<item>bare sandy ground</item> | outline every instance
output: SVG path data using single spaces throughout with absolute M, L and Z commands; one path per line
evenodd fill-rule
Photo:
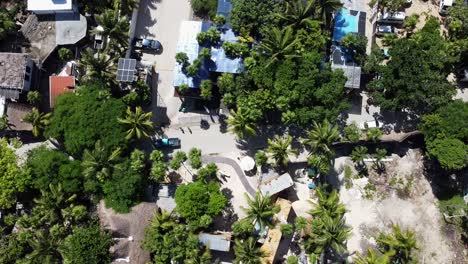
M 368 181 L 367 178 L 353 179 L 353 187 L 347 189 L 342 185 L 340 192 L 340 198 L 347 208 L 346 218 L 347 224 L 353 228 L 352 235 L 348 242 L 348 248 L 350 252 L 363 252 L 376 241 L 372 239 L 382 230 L 389 231 L 392 224 L 398 224 L 402 227 L 414 230 L 416 234 L 420 248 L 417 254 L 420 263 L 455 263 L 453 258 L 454 254 L 449 242 L 441 228 L 443 224 L 442 216 L 437 207 L 437 201 L 432 192 L 430 184 L 422 174 L 422 157 L 419 151 L 409 150 L 405 157 L 391 156 L 394 160 L 391 164 L 394 168 L 393 175 L 404 177 L 412 175 L 414 182 L 410 198 L 404 199 L 399 198 L 395 192 L 384 193 L 384 198 L 374 198 L 374 200 L 368 200 L 363 197 L 363 190 Z M 337 164 L 338 168 L 345 163 L 351 164 L 350 160 L 342 159 Z M 345 175 L 341 174 L 340 179 Z

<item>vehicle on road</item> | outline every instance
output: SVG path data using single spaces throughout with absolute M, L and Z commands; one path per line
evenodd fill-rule
M 173 148 L 179 148 L 181 145 L 181 140 L 178 138 L 160 138 L 158 139 L 153 139 L 153 144 L 155 148 L 166 148 L 164 147 Z
M 396 32 L 395 27 L 394 27 L 390 25 L 378 25 L 376 29 L 376 33 L 374 33 L 378 36 L 382 36 L 388 34 L 396 34 Z
M 134 47 L 137 49 L 148 50 L 152 50 L 158 52 L 160 51 L 162 47 L 161 43 L 157 40 L 149 39 L 145 39 L 135 38 L 134 41 Z
M 439 13 L 442 15 L 447 15 L 448 11 L 448 8 L 453 6 L 453 0 L 441 0 L 440 2 L 439 9 Z
M 362 122 L 357 126 L 361 129 L 378 128 L 380 127 L 380 123 L 379 125 L 378 121 L 374 120 L 370 120 Z
M 382 24 L 403 24 L 404 20 L 406 16 L 405 12 L 397 11 L 393 12 L 391 12 L 379 13 L 377 23 Z

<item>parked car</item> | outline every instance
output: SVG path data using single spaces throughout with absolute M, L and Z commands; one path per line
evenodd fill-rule
M 158 139 L 154 139 L 153 141 L 153 144 L 155 148 L 163 148 L 167 147 L 172 148 L 177 148 L 181 146 L 181 142 L 179 138 L 162 138 Z
M 453 0 L 440 0 L 439 11 L 440 14 L 442 15 L 446 15 L 448 11 L 448 8 L 453 6 Z
M 364 129 L 375 128 L 379 128 L 380 126 L 380 125 L 377 120 L 370 120 L 366 121 L 359 123 L 358 127 L 361 129 L 366 130 Z
M 405 12 L 397 11 L 393 12 L 391 12 L 379 13 L 377 22 L 381 24 L 403 24 L 404 20 L 406 16 Z
M 380 25 L 378 26 L 377 26 L 375 34 L 378 36 L 382 36 L 388 34 L 396 34 L 396 32 L 395 27 L 394 27 L 390 25 Z
M 160 51 L 162 47 L 161 43 L 157 40 L 149 39 L 143 39 L 135 38 L 134 43 L 134 47 L 138 49 L 142 49 L 151 50 L 158 52 Z

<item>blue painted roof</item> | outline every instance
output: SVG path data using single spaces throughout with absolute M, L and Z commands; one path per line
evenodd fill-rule
M 217 14 L 220 15 L 224 15 L 227 20 L 229 17 L 230 10 L 232 9 L 232 5 L 231 0 L 218 0 Z
M 229 59 L 222 48 L 222 42 L 226 41 L 233 42 L 238 42 L 237 38 L 231 29 L 224 29 L 221 33 L 221 44 L 217 47 L 212 47 L 211 50 L 212 55 L 210 60 L 206 61 L 202 61 L 202 65 L 196 77 L 189 77 L 184 74 L 180 65 L 176 64 L 174 71 L 174 75 L 173 86 L 177 87 L 183 84 L 187 84 L 191 88 L 199 88 L 201 81 L 209 78 L 209 71 L 218 72 L 239 73 L 243 68 L 243 64 L 241 59 Z M 184 52 L 188 55 L 190 64 L 197 58 L 200 51 L 204 47 L 199 45 L 196 37 L 198 33 L 207 31 L 212 26 L 211 23 L 196 21 L 183 21 L 180 28 L 179 36 L 179 40 L 177 45 L 176 52 Z

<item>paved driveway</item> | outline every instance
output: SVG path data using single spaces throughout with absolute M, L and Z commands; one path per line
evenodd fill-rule
M 191 16 L 190 0 L 141 0 L 136 31 L 136 37 L 145 37 L 154 38 L 160 41 L 163 47 L 162 54 L 157 54 L 145 53 L 142 59 L 150 62 L 156 65 L 156 71 L 158 74 L 158 82 L 152 87 L 153 91 L 153 103 L 152 107 L 155 118 L 161 118 L 164 113 L 171 120 L 178 112 L 181 102 L 179 98 L 174 97 L 174 89 L 172 85 L 173 75 L 173 69 L 175 65 L 175 55 L 181 21 L 189 20 Z

